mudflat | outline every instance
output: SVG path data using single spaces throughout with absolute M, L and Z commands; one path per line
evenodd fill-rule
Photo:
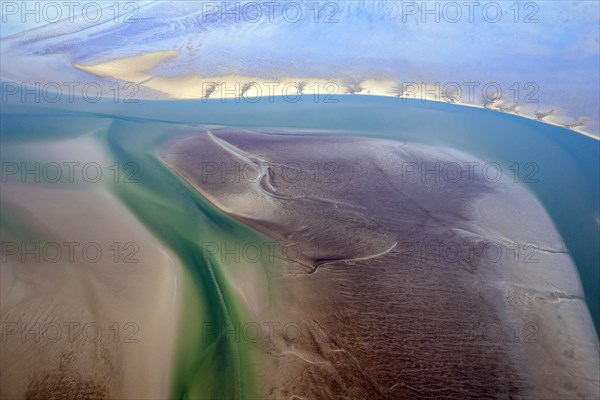
M 286 252 L 275 252 L 277 268 L 270 268 L 269 302 L 247 302 L 262 289 L 239 281 L 240 293 L 259 326 L 295 326 L 295 332 L 275 329 L 256 358 L 263 375 L 257 377 L 268 398 L 514 398 L 593 398 L 599 391 L 599 356 L 598 343 L 575 267 L 553 223 L 538 200 L 522 186 L 505 177 L 496 180 L 485 162 L 455 150 L 386 140 L 309 133 L 224 128 L 200 129 L 174 139 L 162 151 L 162 159 L 221 210 L 272 237 Z

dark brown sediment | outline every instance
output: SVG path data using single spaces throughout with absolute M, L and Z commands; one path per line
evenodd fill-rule
M 83 378 L 74 364 L 76 358 L 72 352 L 61 354 L 60 363 L 57 369 L 53 371 L 49 371 L 34 377 L 29 384 L 25 396 L 26 400 L 60 399 L 101 400 L 111 398 L 106 386 L 103 382 Z
M 492 398 L 530 398 L 537 393 L 531 361 L 542 349 L 527 350 L 522 338 L 512 331 L 514 324 L 531 322 L 516 318 L 507 298 L 506 282 L 512 274 L 507 250 L 498 261 L 479 256 L 453 258 L 442 249 L 479 248 L 498 238 L 486 236 L 487 229 L 477 226 L 477 200 L 503 190 L 503 184 L 489 184 L 478 173 L 457 183 L 431 173 L 423 178 L 421 171 L 436 171 L 436 164 L 467 161 L 459 153 L 384 140 L 335 136 L 262 134 L 238 129 L 197 131 L 168 145 L 162 157 L 215 205 L 284 244 L 301 248 L 300 259 L 282 259 L 274 273 L 277 284 L 272 288 L 270 308 L 261 311 L 259 320 L 299 325 L 302 333 L 293 339 L 277 333 L 262 358 L 264 375 L 259 377 L 269 398 L 469 399 Z M 244 174 L 238 167 L 259 164 L 262 175 Z M 406 165 L 416 166 L 418 179 L 407 172 Z M 217 173 L 207 173 L 206 165 L 217 168 Z

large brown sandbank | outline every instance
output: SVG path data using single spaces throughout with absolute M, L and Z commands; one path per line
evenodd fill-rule
M 269 271 L 273 279 L 268 304 L 251 308 L 260 326 L 276 323 L 301 327 L 299 335 L 275 329 L 258 358 L 265 373 L 257 378 L 270 398 L 469 399 L 494 398 L 595 398 L 599 389 L 598 343 L 585 302 L 576 269 L 546 211 L 533 195 L 505 175 L 498 180 L 484 162 L 454 150 L 376 139 L 298 133 L 262 132 L 226 128 L 196 131 L 176 138 L 163 150 L 162 158 L 213 204 L 296 252 L 279 256 L 276 268 Z M 458 165 L 463 178 L 457 179 Z

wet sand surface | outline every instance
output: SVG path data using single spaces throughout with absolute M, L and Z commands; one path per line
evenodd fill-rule
M 36 182 L 12 177 L 1 185 L 0 203 L 2 208 L 0 282 L 0 320 L 2 324 L 0 351 L 0 398 L 7 399 L 100 399 L 164 398 L 168 396 L 179 299 L 178 289 L 181 266 L 176 256 L 152 235 L 106 188 L 104 182 L 81 184 Z M 56 162 L 96 162 L 106 172 L 111 162 L 91 135 L 83 135 L 74 139 L 51 141 L 24 141 L 22 145 L 6 144 L 6 149 L 40 158 L 40 154 Z
M 574 266 L 554 226 L 537 200 L 529 192 L 504 178 L 493 183 L 482 169 L 483 162 L 456 151 L 385 140 L 321 135 L 285 134 L 226 128 L 196 131 L 172 141 L 163 151 L 162 158 L 216 206 L 273 238 L 289 251 L 284 256 L 276 251 L 277 265 L 269 271 L 275 282 L 270 286 L 269 303 L 251 309 L 260 326 L 295 326 L 295 330 L 275 329 L 257 358 L 264 375 L 258 377 L 268 398 L 326 399 L 331 398 L 407 399 L 420 398 L 595 398 L 598 393 L 598 344 Z M 461 166 L 462 179 L 455 179 L 455 164 Z

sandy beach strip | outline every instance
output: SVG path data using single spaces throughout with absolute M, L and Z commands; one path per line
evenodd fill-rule
M 233 74 L 216 76 L 204 75 L 191 72 L 185 75 L 165 76 L 154 74 L 153 69 L 179 55 L 180 50 L 163 50 L 112 60 L 92 65 L 72 64 L 75 68 L 103 78 L 111 78 L 135 83 L 151 91 L 144 92 L 151 97 L 161 92 L 169 99 L 241 99 L 245 101 L 254 102 L 261 98 L 270 99 L 275 96 L 282 96 L 293 103 L 303 96 L 318 96 L 323 102 L 332 101 L 339 95 L 354 94 L 393 97 L 451 103 L 470 107 L 483 108 L 511 114 L 570 129 L 586 136 L 600 140 L 600 135 L 585 130 L 585 117 L 574 115 L 562 115 L 556 107 L 544 107 L 545 112 L 540 109 L 538 104 L 513 103 L 501 98 L 495 99 L 471 98 L 465 93 L 459 93 L 453 90 L 457 83 L 452 83 L 450 88 L 446 88 L 440 83 L 422 81 L 401 83 L 396 80 L 387 78 L 369 78 L 359 79 L 336 75 L 316 77 L 304 76 L 248 76 Z M 461 92 L 467 89 L 461 87 Z

